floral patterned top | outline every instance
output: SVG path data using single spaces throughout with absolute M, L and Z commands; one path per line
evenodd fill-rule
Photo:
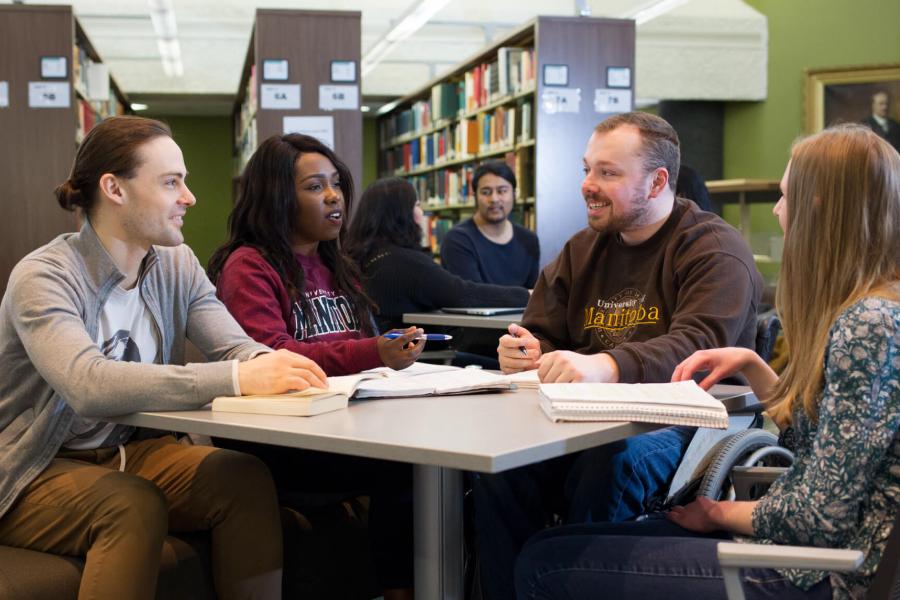
M 795 460 L 793 467 L 778 479 L 754 508 L 752 520 L 757 542 L 801 545 L 862 550 L 865 555 L 864 565 L 855 573 L 829 573 L 818 571 L 783 570 L 783 575 L 804 590 L 829 576 L 835 598 L 863 598 L 881 558 L 900 502 L 900 320 L 900 303 L 876 297 L 867 297 L 854 304 L 838 317 L 831 330 L 817 423 L 811 422 L 802 410 L 794 414 Z

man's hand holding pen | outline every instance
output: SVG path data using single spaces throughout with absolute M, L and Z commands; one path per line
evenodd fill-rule
M 556 351 L 542 354 L 539 340 L 525 328 L 514 323 L 509 325 L 508 333 L 499 339 L 498 354 L 501 370 L 505 373 L 512 373 L 533 369 L 539 369 L 538 373 L 541 383 L 596 382 L 618 382 L 619 376 L 618 365 L 609 354 L 603 353 L 584 355 L 569 351 Z
M 525 328 L 513 323 L 508 326 L 509 333 L 504 335 L 499 339 L 498 356 L 501 369 L 504 373 L 512 373 L 537 368 L 538 360 L 541 356 L 540 342 Z

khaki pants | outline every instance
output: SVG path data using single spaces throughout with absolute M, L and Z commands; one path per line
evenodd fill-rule
M 254 456 L 202 446 L 185 446 L 170 436 L 125 444 L 126 465 L 121 473 L 119 448 L 79 451 L 61 451 L 48 467 L 26 488 L 8 512 L 0 518 L 0 544 L 65 555 L 84 556 L 86 560 L 78 599 L 154 598 L 163 540 L 167 532 L 211 531 L 213 575 L 217 596 L 223 600 L 235 598 L 280 598 L 281 586 L 282 547 L 278 502 L 272 480 L 266 467 Z

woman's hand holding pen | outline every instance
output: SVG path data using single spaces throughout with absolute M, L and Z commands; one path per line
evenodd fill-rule
M 404 330 L 392 330 L 388 333 L 401 335 L 388 337 L 384 335 L 377 337 L 377 348 L 381 359 L 385 366 L 398 370 L 404 369 L 414 363 L 424 348 L 426 342 L 418 337 L 424 335 L 422 328 L 410 327 Z
M 501 370 L 505 373 L 512 373 L 537 368 L 538 360 L 541 356 L 540 342 L 525 328 L 513 323 L 508 326 L 509 333 L 500 337 L 497 351 Z

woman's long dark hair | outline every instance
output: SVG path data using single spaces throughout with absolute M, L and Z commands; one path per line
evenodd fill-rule
M 329 159 L 339 174 L 339 184 L 344 200 L 345 218 L 349 220 L 352 215 L 353 195 L 353 181 L 348 167 L 326 146 L 314 137 L 300 134 L 275 135 L 262 142 L 248 162 L 240 179 L 237 200 L 228 220 L 229 239 L 213 253 L 208 266 L 208 274 L 212 282 L 216 282 L 230 254 L 239 247 L 248 246 L 256 249 L 277 272 L 292 299 L 300 302 L 304 315 L 315 314 L 304 296 L 305 276 L 292 248 L 294 228 L 298 220 L 298 206 L 296 188 L 296 164 L 301 154 L 318 153 Z M 352 300 L 363 332 L 372 334 L 371 315 L 374 304 L 360 286 L 360 273 L 357 266 L 341 248 L 345 232 L 342 226 L 338 239 L 318 243 L 318 253 L 326 267 L 333 273 L 338 288 Z
M 406 180 L 399 178 L 382 178 L 370 184 L 361 196 L 358 211 L 350 225 L 346 243 L 347 251 L 365 271 L 365 264 L 378 247 L 390 244 L 417 249 L 421 247 L 421 230 L 412 217 L 417 198 L 415 188 Z

